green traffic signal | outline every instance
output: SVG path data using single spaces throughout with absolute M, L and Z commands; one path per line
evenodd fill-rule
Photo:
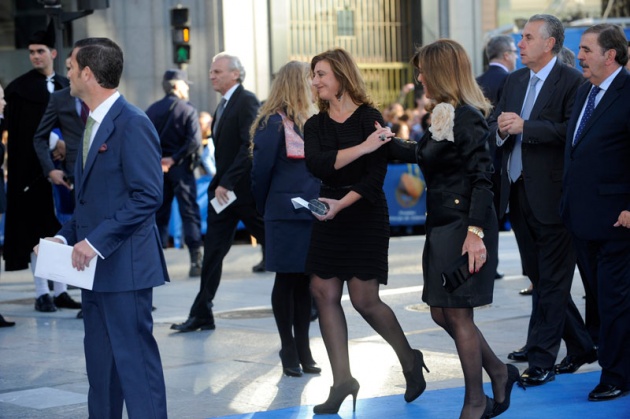
M 175 45 L 174 56 L 174 62 L 177 64 L 184 64 L 189 62 L 190 60 L 190 45 L 186 44 L 182 44 L 178 45 Z

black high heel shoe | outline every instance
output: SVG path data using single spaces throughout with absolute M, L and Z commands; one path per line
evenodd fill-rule
M 286 352 L 281 349 L 279 353 L 280 358 L 282 363 L 284 375 L 292 377 L 301 377 L 303 374 L 300 368 L 299 363 L 295 354 L 292 356 L 286 354 Z M 291 357 L 291 360 L 287 359 Z
M 416 349 L 417 350 L 413 350 L 414 354 L 414 362 L 411 371 L 403 372 L 407 385 L 404 397 L 406 402 L 411 402 L 418 398 L 423 393 L 426 388 L 426 381 L 423 375 L 423 367 L 428 372 L 430 372 L 423 360 L 423 356 L 422 352 Z
M 480 419 L 488 419 L 494 417 L 494 409 L 496 405 L 493 399 L 487 396 L 486 397 L 486 403 L 484 411 L 481 416 Z
M 353 397 L 353 413 L 356 408 L 356 400 L 360 385 L 356 379 L 353 378 L 337 387 L 331 387 L 328 399 L 322 404 L 314 406 L 314 414 L 336 414 L 339 410 L 340 406 L 347 396 L 351 394 Z
M 301 363 L 302 367 L 302 371 L 307 374 L 320 374 L 322 370 L 320 369 L 322 368 L 318 367 L 314 360 L 313 362 L 305 363 Z
M 515 383 L 524 390 L 526 389 L 522 382 L 520 374 L 518 368 L 511 364 L 507 364 L 508 378 L 505 387 L 505 396 L 504 401 L 500 403 L 494 402 L 494 406 L 492 414 L 493 415 L 489 417 L 495 417 L 505 412 L 510 407 L 511 392 Z

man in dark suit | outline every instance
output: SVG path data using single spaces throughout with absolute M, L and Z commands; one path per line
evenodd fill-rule
M 523 29 L 522 38 L 518 44 L 522 61 L 526 67 L 509 75 L 504 87 L 500 101 L 490 120 L 491 129 L 496 130 L 497 146 L 504 148 L 504 162 L 502 166 L 502 191 L 509 192 L 501 195 L 500 214 L 505 214 L 509 201 L 510 217 L 515 234 L 536 245 L 522 255 L 526 272 L 534 284 L 533 302 L 526 347 L 529 366 L 521 376 L 526 385 L 541 385 L 553 380 L 556 372 L 573 372 L 582 365 L 596 360 L 594 345 L 585 327 L 581 316 L 570 295 L 576 260 L 569 233 L 563 225 L 559 212 L 564 148 L 567 123 L 571 112 L 576 90 L 583 80 L 577 70 L 570 68 L 558 61 L 556 56 L 562 47 L 564 36 L 563 24 L 552 15 L 533 15 Z M 566 342 L 568 356 L 558 366 L 554 367 L 562 337 Z
M 630 392 L 630 158 L 630 75 L 623 67 L 628 62 L 627 39 L 620 27 L 610 24 L 600 24 L 588 28 L 582 35 L 578 57 L 584 76 L 589 80 L 578 91 L 567 131 L 561 212 L 563 219 L 573 237 L 580 269 L 587 296 L 594 301 L 600 315 L 598 356 L 602 370 L 599 384 L 588 394 L 589 401 L 613 400 Z
M 162 152 L 162 169 L 164 173 L 164 199 L 156 218 L 157 224 L 161 234 L 163 247 L 166 247 L 169 237 L 168 230 L 173 199 L 177 198 L 184 234 L 184 240 L 190 255 L 189 277 L 198 277 L 201 273 L 201 250 L 202 242 L 200 209 L 197 200 L 197 190 L 194 170 L 201 146 L 201 134 L 197 111 L 189 101 L 189 83 L 187 73 L 178 69 L 166 70 L 163 77 L 162 86 L 166 95 L 160 100 L 152 104 L 146 112 L 158 131 Z
M 180 324 L 172 324 L 171 329 L 183 332 L 215 329 L 214 317 L 212 312 L 213 302 L 221 277 L 223 260 L 231 247 L 239 220 L 242 220 L 245 226 L 258 242 L 264 246 L 264 226 L 263 219 L 257 211 L 251 190 L 251 160 L 249 156 L 249 129 L 257 114 L 259 103 L 254 94 L 244 89 L 242 85 L 245 75 L 245 71 L 239 59 L 224 52 L 214 56 L 210 71 L 210 78 L 214 90 L 220 93 L 222 97 L 215 114 L 212 129 L 215 147 L 216 173 L 208 187 L 208 200 L 216 198 L 220 204 L 228 203 L 228 193 L 233 191 L 237 199 L 218 214 L 209 206 L 207 218 L 207 231 L 205 237 L 200 289 L 191 308 L 188 319 Z
M 476 79 L 484 94 L 492 104 L 493 108 L 497 105 L 506 79 L 509 73 L 513 71 L 516 65 L 517 51 L 512 37 L 508 35 L 497 35 L 490 38 L 487 43 L 485 49 L 485 53 L 489 62 L 488 69 Z M 500 180 L 501 150 L 496 147 L 496 141 L 490 136 L 489 147 L 495 170 L 492 176 L 495 209 L 498 214 L 500 191 Z M 498 270 L 495 274 L 495 279 L 501 279 L 505 275 Z
M 502 89 L 508 74 L 514 70 L 516 65 L 517 51 L 513 38 L 508 35 L 497 35 L 490 38 L 487 43 L 485 49 L 486 56 L 489 62 L 488 69 L 476 79 L 483 91 L 485 96 L 489 99 L 495 108 L 501 96 Z
M 5 223 L 5 238 L 3 255 L 7 271 L 21 270 L 30 267 L 34 270 L 35 261 L 32 249 L 42 237 L 54 234 L 60 226 L 55 214 L 51 185 L 43 173 L 33 145 L 33 137 L 47 106 L 51 93 L 68 86 L 68 79 L 54 72 L 54 60 L 58 54 L 55 45 L 54 27 L 49 25 L 48 30 L 35 32 L 29 40 L 29 56 L 33 69 L 12 81 L 6 88 L 7 107 L 5 111 L 6 125 L 8 133 L 7 153 L 8 157 L 7 168 L 9 175 L 7 183 L 7 205 Z M 42 312 L 56 312 L 56 304 L 49 294 L 48 282 L 42 278 L 34 277 L 35 291 L 35 310 Z M 65 284 L 57 283 L 55 289 L 56 303 L 63 307 L 76 304 L 67 294 Z
M 123 67 L 123 55 L 118 45 L 106 38 L 87 38 L 75 43 L 68 75 L 71 82 L 71 94 L 82 99 L 90 110 L 75 172 L 76 206 L 72 219 L 62 227 L 53 240 L 73 245 L 72 266 L 81 271 L 98 256 L 93 289 L 82 291 L 85 336 L 84 343 L 89 385 L 88 408 L 90 417 L 122 418 L 123 402 L 130 418 L 167 418 L 165 387 L 158 346 L 152 334 L 152 289 L 169 280 L 154 215 L 161 205 L 163 177 L 160 164 L 161 154 L 158 135 L 153 125 L 144 112 L 128 103 L 117 90 Z

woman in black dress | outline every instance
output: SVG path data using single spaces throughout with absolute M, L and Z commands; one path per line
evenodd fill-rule
M 393 347 L 400 361 L 407 384 L 405 400 L 409 402 L 416 399 L 427 387 L 421 370 L 424 365 L 422 353 L 411 348 L 392 310 L 379 299 L 379 284 L 387 284 L 389 231 L 389 220 L 386 200 L 382 187 L 387 168 L 387 152 L 386 148 L 370 153 L 363 144 L 368 136 L 374 138 L 389 131 L 380 127 L 384 120 L 367 95 L 358 67 L 350 55 L 341 48 L 321 53 L 312 59 L 313 86 L 317 89 L 319 113 L 308 120 L 305 126 L 305 156 L 308 169 L 321 181 L 320 201 L 325 202 L 330 209 L 314 224 L 306 269 L 311 275 L 311 290 L 319 309 L 320 327 L 333 372 L 333 383 L 328 400 L 314 408 L 315 414 L 336 413 L 344 399 L 351 393 L 355 404 L 360 384 L 350 374 L 347 325 L 340 301 L 345 281 L 353 305 L 365 320 Z
M 475 324 L 473 308 L 491 303 L 498 255 L 498 229 L 491 188 L 492 163 L 487 144 L 490 133 L 485 118 L 491 107 L 473 77 L 469 59 L 461 45 L 451 40 L 440 40 L 419 49 L 412 60 L 418 71 L 418 81 L 423 84 L 427 96 L 431 101 L 428 111 L 432 112 L 432 125 L 418 143 L 405 142 L 397 139 L 388 143 L 392 157 L 408 162 L 418 162 L 427 183 L 427 203 L 426 240 L 423 255 L 423 270 L 424 282 L 423 299 L 431 308 L 431 316 L 454 340 L 463 370 L 465 385 L 465 397 L 460 418 L 473 419 L 497 416 L 508 409 L 510 402 L 510 393 L 515 382 L 521 384 L 518 369 L 512 365 L 507 365 L 498 359 Z M 443 285 L 443 274 L 457 268 L 456 259 L 467 253 L 463 263 L 470 276 L 461 286 L 450 292 Z M 482 368 L 491 377 L 494 400 L 484 395 Z M 368 144 L 377 147 L 384 143 L 374 139 L 368 139 Z

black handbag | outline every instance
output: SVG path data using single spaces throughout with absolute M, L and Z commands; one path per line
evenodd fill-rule
M 456 259 L 448 269 L 442 273 L 442 284 L 448 293 L 452 293 L 469 279 L 473 275 L 469 272 L 468 265 L 468 253 L 465 253 Z

